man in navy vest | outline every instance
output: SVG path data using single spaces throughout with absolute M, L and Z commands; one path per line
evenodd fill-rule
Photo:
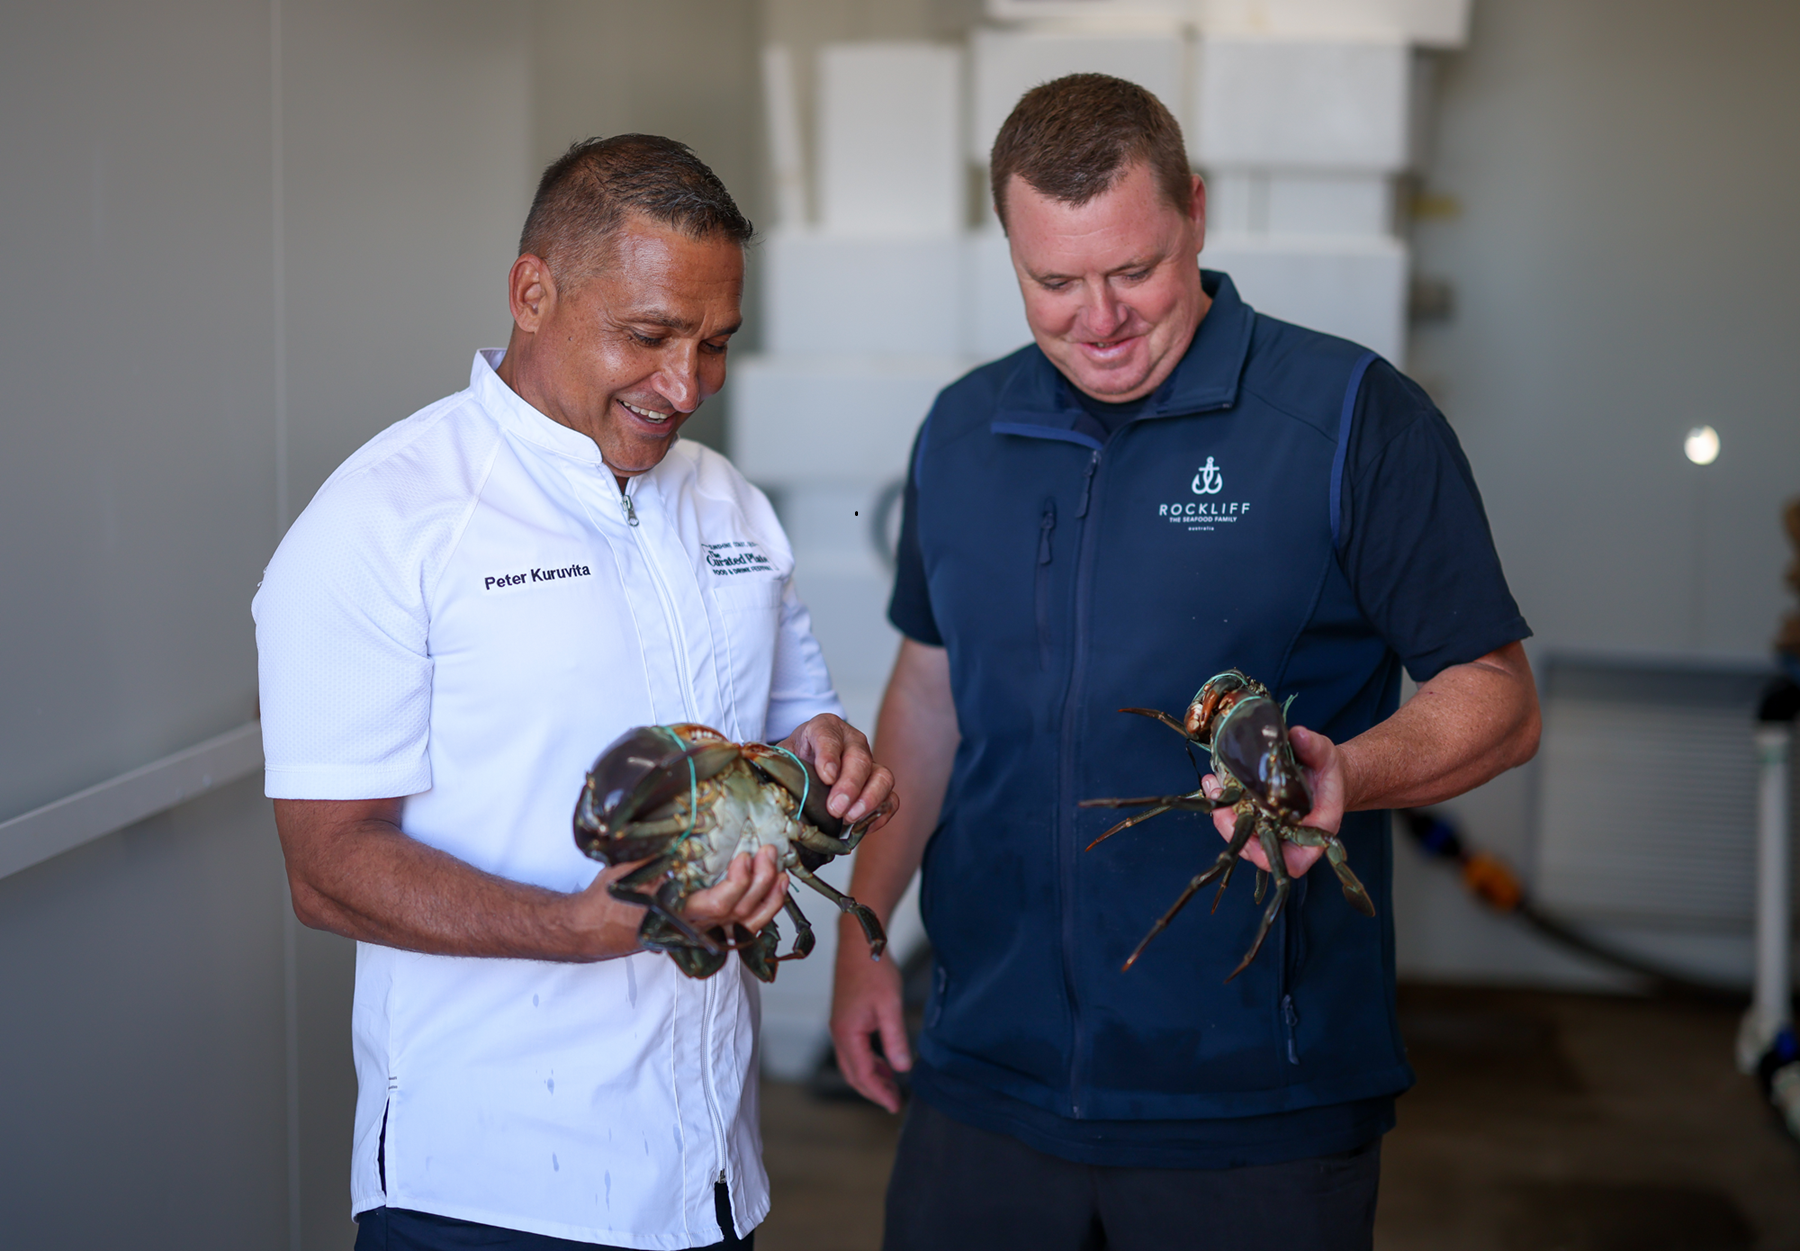
M 908 481 L 891 619 L 905 636 L 881 711 L 877 748 L 909 802 L 884 839 L 859 853 L 852 891 L 885 916 L 920 867 L 934 978 L 916 1061 L 906 1044 L 897 971 L 841 943 L 832 1027 L 843 1072 L 872 1101 L 899 1110 L 895 1070 L 910 1070 L 913 1090 L 887 1201 L 887 1248 L 1349 1248 L 1370 1246 L 1382 1137 L 1411 1078 L 1395 1017 L 1388 808 L 1445 801 L 1532 757 L 1540 720 L 1522 641 L 1530 632 L 1508 591 L 1469 468 L 1448 425 L 1419 387 L 1360 346 L 1255 314 L 1224 275 L 1198 268 L 1206 200 L 1172 116 L 1148 91 L 1105 75 L 1074 75 L 1028 92 L 1001 130 L 992 154 L 992 186 L 1036 343 L 947 387 L 920 428 Z M 1373 921 L 1352 908 L 1310 848 L 1285 847 L 1294 887 L 1257 960 L 1227 985 L 1262 913 L 1241 877 L 1212 914 L 1192 907 L 1125 973 L 1120 966 L 1153 921 L 1217 851 L 1202 817 L 1165 816 L 1083 851 L 1120 813 L 1077 807 L 1082 798 L 1190 791 L 1195 775 L 1175 736 L 1121 706 L 1182 710 L 1207 676 L 1240 667 L 1292 702 L 1293 740 L 1316 801 L 1306 823 L 1338 832 L 1378 911 Z M 1416 697 L 1398 709 L 1401 666 L 1420 683 Z

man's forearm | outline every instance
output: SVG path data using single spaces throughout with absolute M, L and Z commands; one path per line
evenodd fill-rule
M 902 797 L 900 809 L 885 829 L 859 846 L 855 859 L 850 894 L 869 907 L 886 923 L 919 867 L 926 846 L 938 820 L 959 739 L 945 651 L 904 640 L 878 719 L 875 753 L 893 772 L 896 793 Z
M 389 815 L 348 814 L 334 805 L 277 801 L 276 807 L 296 913 L 305 924 L 359 940 L 434 954 L 588 962 L 634 952 L 641 911 L 591 890 L 569 895 L 496 877 L 405 835 Z
M 1343 759 L 1347 811 L 1415 806 L 1439 802 L 1461 794 L 1530 759 L 1537 749 L 1541 720 L 1533 678 L 1522 647 L 1515 642 L 1470 663 L 1450 667 L 1421 686 L 1413 698 L 1387 720 L 1339 746 Z

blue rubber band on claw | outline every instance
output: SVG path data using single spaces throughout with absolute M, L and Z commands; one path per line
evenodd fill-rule
M 810 794 L 810 781 L 811 773 L 797 755 L 790 750 L 778 744 L 774 744 L 775 749 L 789 756 L 800 768 L 803 779 L 803 791 L 796 815 L 803 819 L 806 801 Z

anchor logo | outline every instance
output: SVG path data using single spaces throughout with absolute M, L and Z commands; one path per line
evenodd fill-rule
M 1194 494 L 1201 495 L 1217 494 L 1222 488 L 1223 482 L 1222 473 L 1216 465 L 1213 457 L 1209 455 L 1205 463 L 1195 475 L 1191 483 L 1191 489 Z

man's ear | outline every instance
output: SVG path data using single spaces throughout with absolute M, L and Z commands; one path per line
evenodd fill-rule
M 1197 251 L 1204 248 L 1206 225 L 1206 184 L 1200 175 L 1192 174 L 1191 181 L 1189 215 L 1194 224 Z
M 511 313 L 518 330 L 527 333 L 536 333 L 553 310 L 557 295 L 554 279 L 546 262 L 536 254 L 526 253 L 516 259 L 509 273 L 509 300 Z

